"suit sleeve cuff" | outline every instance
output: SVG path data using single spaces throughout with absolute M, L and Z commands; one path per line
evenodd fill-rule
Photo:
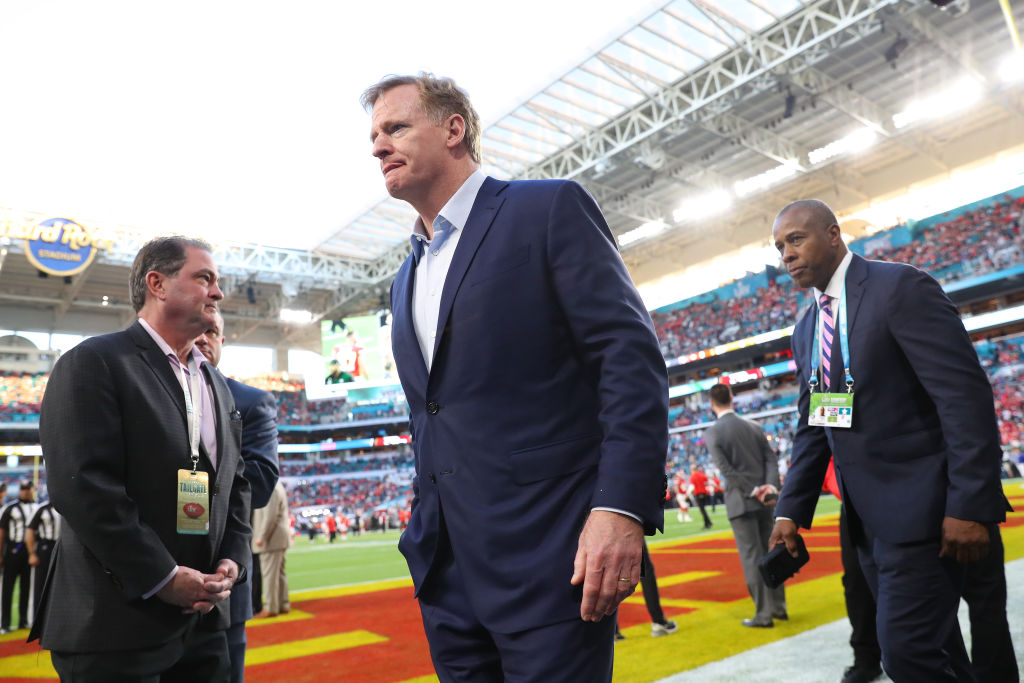
M 634 514 L 627 511 L 615 508 L 607 507 L 594 507 L 591 511 L 607 511 L 617 513 L 631 518 L 635 520 L 642 525 L 644 524 L 642 519 L 638 516 Z
M 178 571 L 178 566 L 176 565 L 166 577 L 162 581 L 149 591 L 142 596 L 143 599 L 148 599 L 158 592 L 175 576 Z

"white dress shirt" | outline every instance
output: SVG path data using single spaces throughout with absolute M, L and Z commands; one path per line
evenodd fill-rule
M 437 334 L 441 295 L 453 256 L 479 191 L 486 177 L 478 168 L 468 178 L 442 208 L 439 214 L 452 225 L 450 236 L 440 235 L 436 229 L 429 239 L 421 219 L 416 220 L 413 235 L 423 246 L 423 252 L 416 267 L 414 276 L 412 309 L 414 329 L 427 370 L 431 369 L 435 342 Z

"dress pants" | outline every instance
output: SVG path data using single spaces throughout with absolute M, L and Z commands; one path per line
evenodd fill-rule
M 260 562 L 263 581 L 263 607 L 270 615 L 276 615 L 290 610 L 286 572 L 285 571 L 286 549 L 280 550 L 263 550 Z
M 431 655 L 440 683 L 611 683 L 613 662 L 615 615 L 606 616 L 599 622 L 585 622 L 578 618 L 511 634 L 499 634 L 487 630 L 474 615 L 464 589 L 464 581 L 446 539 L 441 540 L 435 565 L 419 595 L 420 608 Z M 568 566 L 564 581 L 569 581 L 572 572 Z
M 230 683 L 244 683 L 244 664 L 247 641 L 245 626 L 245 621 L 230 625 L 226 632 L 227 645 L 230 661 Z
M 907 544 L 892 544 L 873 537 L 865 530 L 858 548 L 862 569 L 876 599 L 877 610 L 876 623 L 883 667 L 894 683 L 915 682 L 974 681 L 957 617 L 958 606 L 966 574 L 965 566 L 939 556 L 940 542 L 938 538 Z
M 1006 608 L 1007 592 L 1004 549 L 998 525 L 992 524 L 990 528 L 990 553 L 981 560 L 966 565 L 967 576 L 963 596 L 969 607 L 972 640 L 971 655 L 971 666 L 978 683 L 1012 683 L 1021 680 L 1007 619 Z
M 842 580 L 848 617 L 852 628 L 850 643 L 854 653 L 855 663 L 867 667 L 878 665 L 881 660 L 881 653 L 878 643 L 876 628 L 876 611 L 874 599 L 869 585 L 860 564 L 857 548 L 851 537 L 845 505 L 840 512 L 840 534 L 841 556 L 844 572 Z
M 263 610 L 263 584 L 261 562 L 261 553 L 254 553 L 252 556 L 252 571 L 250 575 L 249 582 L 251 584 L 252 602 L 252 607 L 254 614 Z
M 661 605 L 655 570 L 645 541 L 642 550 L 642 570 L 640 579 L 645 605 L 653 623 L 663 624 L 666 620 Z
M 229 677 L 227 640 L 224 631 L 206 632 L 195 627 L 199 617 L 195 615 L 188 629 L 181 635 L 159 646 L 140 650 L 75 653 L 51 651 L 51 659 L 62 683 L 224 683 Z
M 0 629 L 10 630 L 12 622 L 12 607 L 15 582 L 19 581 L 19 608 L 18 627 L 29 627 L 28 611 L 29 606 L 31 574 L 28 562 L 28 552 L 24 543 L 13 544 L 11 549 L 4 553 L 4 559 L 2 571 L 2 587 L 0 587 Z
M 753 512 L 749 512 L 729 520 L 732 527 L 747 587 L 755 605 L 754 620 L 760 623 L 770 622 L 774 615 L 780 615 L 787 612 L 784 586 L 772 589 L 765 584 L 758 568 L 758 563 L 768 550 L 768 543 L 774 523 L 771 508 L 765 507 Z

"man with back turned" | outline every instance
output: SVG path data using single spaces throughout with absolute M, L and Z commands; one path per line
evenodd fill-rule
M 815 300 L 797 325 L 791 341 L 800 386 L 798 430 L 794 438 L 792 461 L 777 507 L 771 546 L 782 542 L 795 555 L 797 527 L 808 528 L 832 452 L 853 541 L 877 603 L 877 629 L 885 671 L 895 681 L 973 681 L 956 616 L 964 580 L 966 564 L 987 554 L 992 527 L 1005 518 L 999 471 L 1001 455 L 991 389 L 955 307 L 932 277 L 908 265 L 868 261 L 846 250 L 834 213 L 820 200 L 802 200 L 785 207 L 774 221 L 773 238 L 788 272 L 798 287 L 813 288 Z
M 506 182 L 484 176 L 480 167 L 480 122 L 467 97 L 450 79 L 421 76 L 388 78 L 364 92 L 363 104 L 372 111 L 371 139 L 390 195 L 409 202 L 419 215 L 411 237 L 413 251 L 396 276 L 391 293 L 394 357 L 409 404 L 417 473 L 411 519 L 399 543 L 411 570 L 435 667 L 441 681 L 610 681 L 615 618 L 616 605 L 633 591 L 640 575 L 643 535 L 662 528 L 667 440 L 667 379 L 652 323 L 616 250 L 612 234 L 592 198 L 578 184 L 561 180 Z

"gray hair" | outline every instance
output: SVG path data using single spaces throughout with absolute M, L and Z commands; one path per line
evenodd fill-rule
M 148 272 L 155 271 L 170 278 L 178 273 L 186 261 L 188 247 L 198 248 L 208 252 L 212 251 L 211 246 L 203 240 L 178 236 L 156 238 L 146 243 L 137 254 L 131 267 L 129 279 L 129 290 L 132 306 L 137 313 L 145 306 L 147 295 L 146 276 Z
M 445 77 L 437 77 L 427 72 L 420 72 L 417 76 L 405 75 L 395 75 L 386 77 L 366 90 L 359 99 L 361 104 L 368 112 L 384 93 L 394 88 L 405 85 L 415 85 L 419 88 L 420 102 L 427 117 L 434 125 L 440 125 L 453 114 L 459 115 L 465 121 L 465 133 L 463 141 L 473 161 L 481 164 L 481 126 L 479 117 L 472 104 L 467 93 L 456 85 L 453 79 Z

